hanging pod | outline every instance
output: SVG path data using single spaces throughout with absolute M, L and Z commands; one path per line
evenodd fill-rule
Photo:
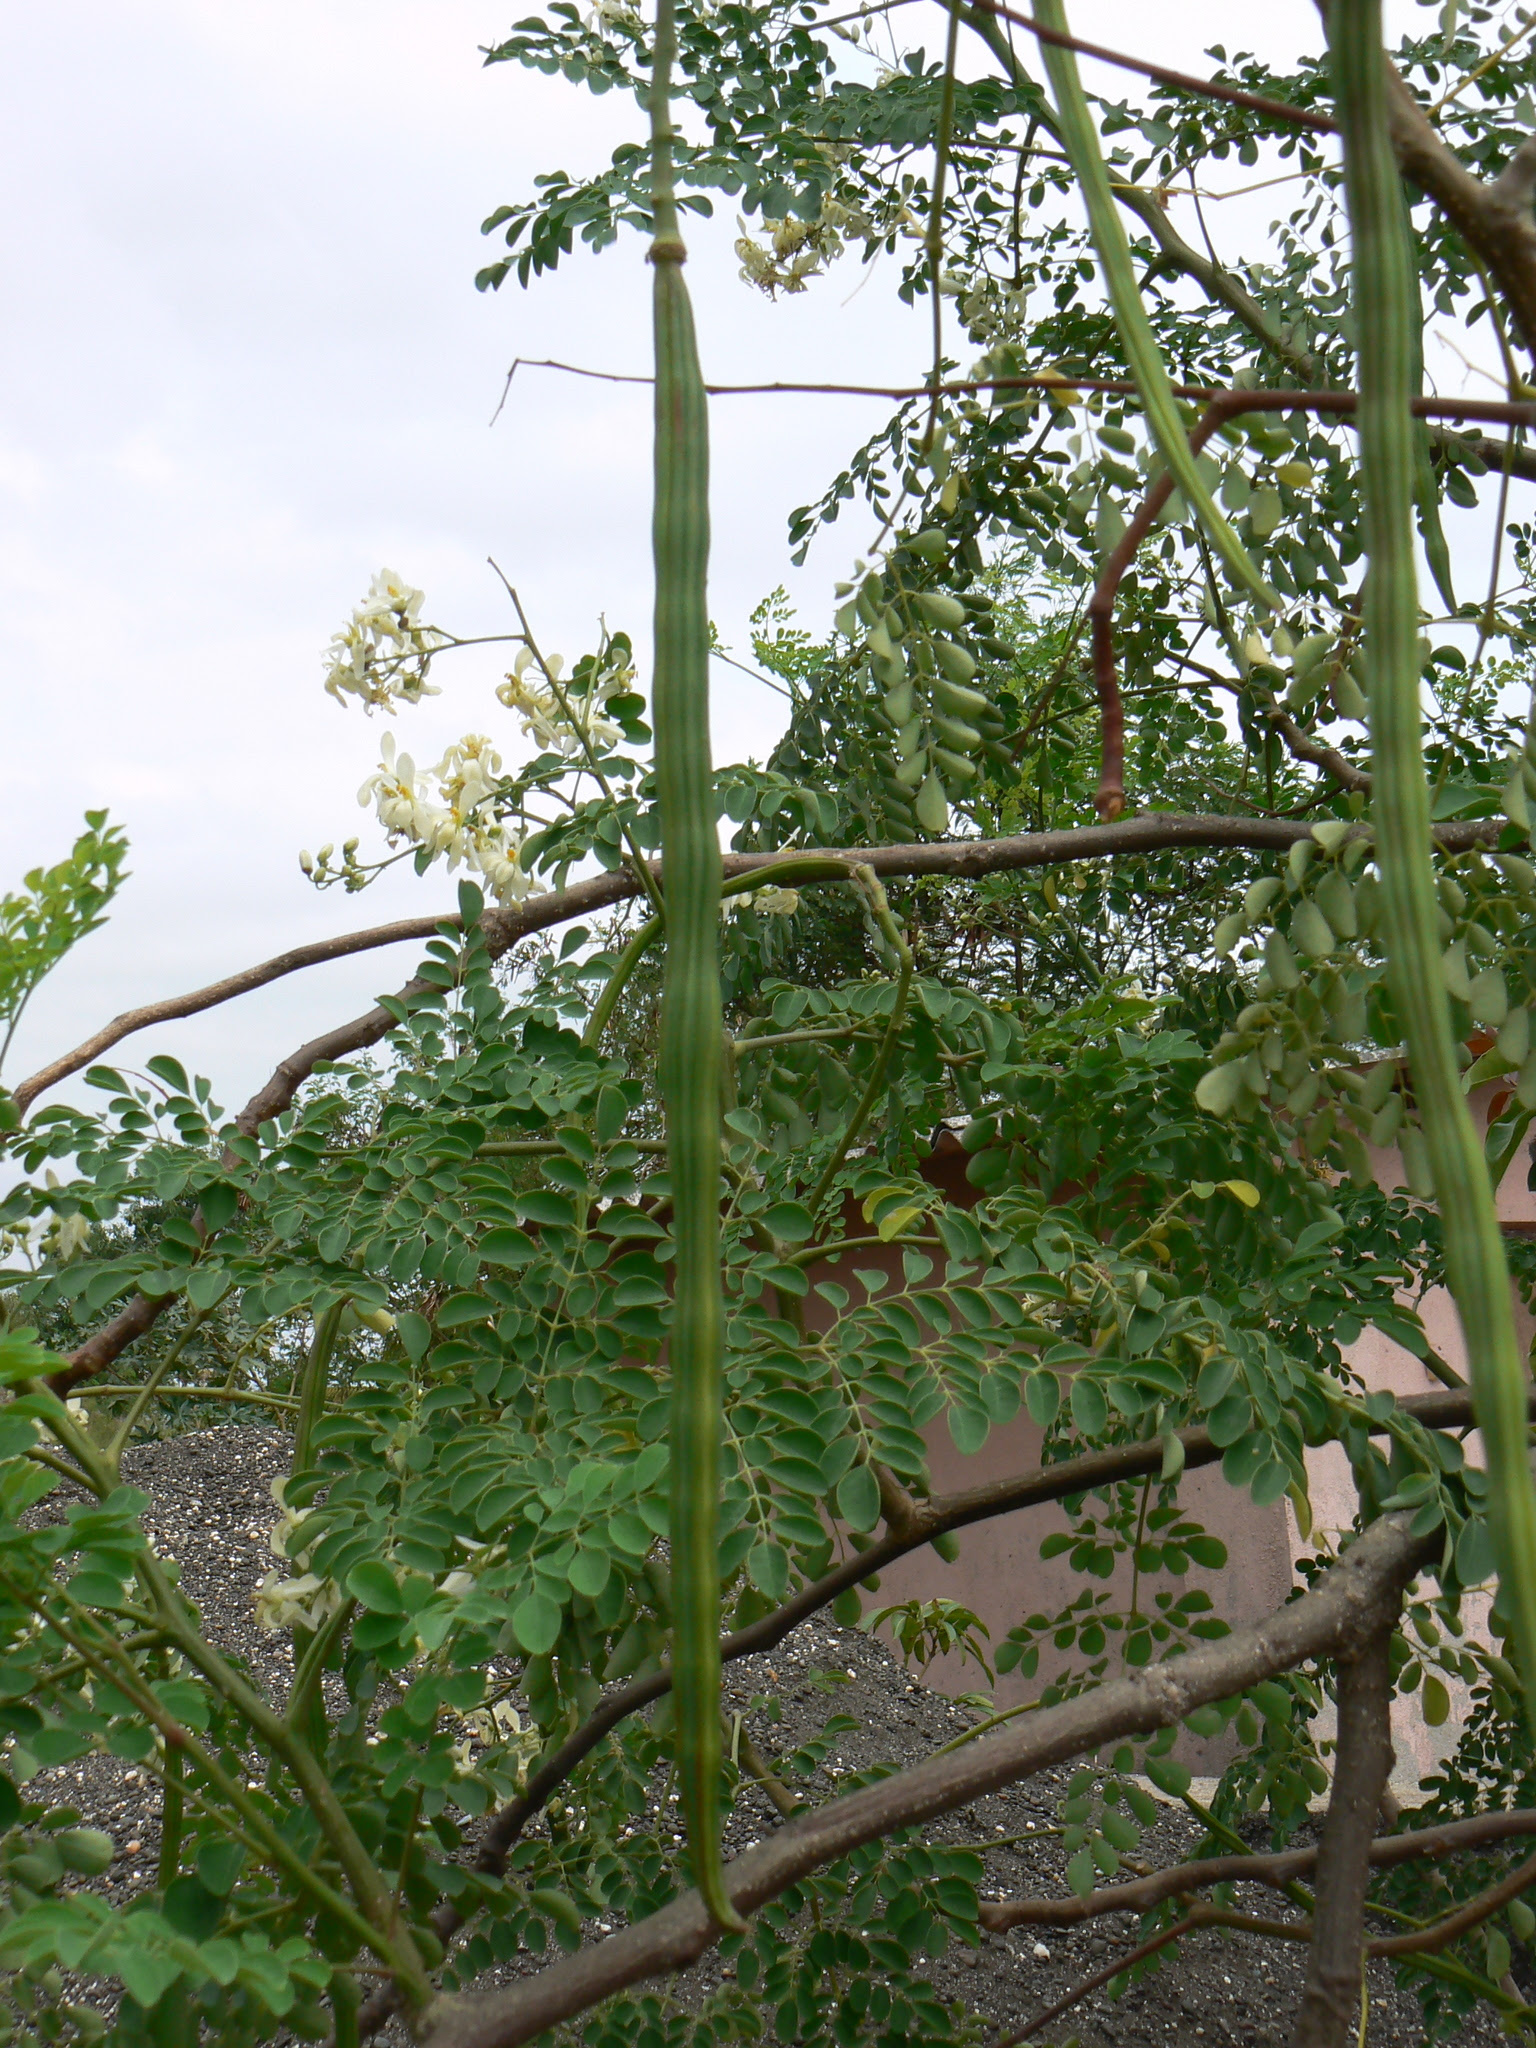
M 1489 1526 L 1499 1570 L 1499 1605 L 1509 1624 L 1524 1686 L 1527 1722 L 1536 1732 L 1536 1493 L 1530 1471 L 1527 1362 L 1515 1325 L 1504 1245 L 1483 1147 L 1463 1091 L 1456 1024 L 1446 995 L 1454 977 L 1466 982 L 1465 954 L 1441 953 L 1432 856 L 1430 790 L 1422 739 L 1420 616 L 1414 516 L 1418 448 L 1412 411 L 1422 324 L 1417 257 L 1407 229 L 1402 180 L 1391 135 L 1391 70 L 1384 51 L 1381 0 L 1334 0 L 1325 15 L 1341 137 L 1352 251 L 1351 292 L 1358 396 L 1356 418 L 1363 476 L 1362 538 L 1369 569 L 1365 585 L 1365 642 L 1369 660 L 1374 822 L 1389 989 L 1407 1041 L 1413 1093 L 1443 1233 L 1447 1280 L 1465 1333 L 1475 1408 L 1486 1454 Z M 1415 1193 L 1421 1184 L 1409 1131 L 1402 1132 L 1402 1153 Z
M 673 1206 L 674 1306 L 670 1339 L 671 1589 L 677 1773 L 697 1886 L 709 1915 L 725 1929 L 745 1927 L 727 1892 L 722 1866 L 719 1552 L 717 1539 L 723 1406 L 724 1308 L 720 1256 L 721 998 L 718 957 L 721 866 L 709 732 L 710 627 L 706 591 L 709 544 L 707 402 L 698 360 L 673 183 L 670 83 L 675 51 L 673 0 L 659 0 L 651 81 L 654 337 L 655 772 L 666 882 L 666 947 L 659 1074 Z M 858 595 L 858 613 L 872 626 L 877 615 L 867 582 Z

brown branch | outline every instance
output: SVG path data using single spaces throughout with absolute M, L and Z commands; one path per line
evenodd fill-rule
M 1480 433 L 1460 434 L 1447 427 L 1431 423 L 1428 430 L 1432 446 L 1449 456 L 1454 457 L 1469 450 L 1477 455 L 1490 471 L 1497 473 L 1507 470 L 1510 476 L 1536 482 L 1536 446 L 1492 439 Z
M 1389 115 L 1393 145 L 1401 171 L 1434 201 L 1504 291 L 1511 316 L 1527 350 L 1536 356 L 1536 220 L 1530 204 L 1531 185 L 1536 175 L 1536 141 L 1527 136 L 1501 175 L 1487 184 L 1472 174 L 1438 134 L 1425 110 L 1401 75 L 1390 65 Z
M 972 879 L 995 873 L 1176 849 L 1237 849 L 1282 853 L 1311 830 L 1299 820 L 1148 813 L 1111 824 L 1003 838 L 896 845 L 871 849 L 837 849 L 726 855 L 723 865 L 727 878 L 801 861 L 818 877 L 861 862 L 881 875 Z M 395 1026 L 395 1018 L 381 1005 L 307 1042 L 287 1057 L 239 1113 L 236 1126 L 249 1136 L 288 1107 L 305 1079 L 324 1061 L 335 1061 L 381 1041 Z M 494 913 L 482 923 L 492 957 L 498 957 L 521 937 L 641 893 L 636 879 L 623 871 L 598 876 L 547 895 L 515 913 Z M 178 1298 L 171 1294 L 149 1300 L 140 1296 L 82 1344 L 49 1384 L 62 1393 L 106 1368 Z M 1460 851 L 1498 836 L 1498 821 L 1438 826 L 1435 841 L 1448 850 Z M 429 986 L 415 978 L 397 991 L 397 1000 L 409 1001 Z M 456 922 L 447 916 L 432 923 Z
M 1345 1639 L 1337 1663 L 1337 1743 L 1331 1793 L 1318 1856 L 1312 1938 L 1306 1982 L 1293 2033 L 1293 2048 L 1348 2048 L 1354 2037 L 1361 1996 L 1365 1907 L 1374 1824 L 1394 1758 L 1390 1727 L 1390 1641 L 1398 1617 L 1395 1612 L 1366 1638 Z
M 1319 369 L 1313 353 L 1296 343 L 1230 271 L 1188 242 L 1175 226 L 1157 193 L 1117 183 L 1114 189 L 1117 202 L 1141 222 L 1155 242 L 1165 261 L 1194 281 L 1214 303 L 1225 305 L 1261 344 L 1309 384 Z
M 1305 1924 L 1264 1920 L 1204 1904 L 1194 1906 L 1181 1921 L 1151 1936 L 1139 1946 L 1080 1981 L 1052 2005 L 1036 2013 L 1023 2026 L 993 2044 L 993 2048 L 1015 2048 L 1053 2020 L 1063 2015 L 1100 1987 L 1190 1933 L 1209 1926 L 1245 1931 L 1273 1939 L 1308 1940 L 1311 1932 Z
M 1137 553 L 1173 492 L 1173 475 L 1165 468 L 1151 483 L 1126 530 L 1107 557 L 1087 607 L 1095 681 L 1101 717 L 1101 770 L 1094 803 L 1102 820 L 1114 820 L 1124 809 L 1124 716 L 1114 646 L 1114 608 L 1118 590 Z M 1229 419 L 1251 412 L 1285 410 L 1340 411 L 1338 400 L 1350 394 L 1233 390 L 1215 395 L 1187 434 L 1190 451 L 1195 455 Z M 1347 788 L 1370 788 L 1370 781 L 1335 752 L 1308 740 L 1288 717 L 1282 728 L 1293 752 L 1329 768 Z M 1275 715 L 1271 721 L 1280 726 L 1282 715 Z
M 1073 2007 L 1095 1990 L 1186 1935 L 1208 1925 L 1247 1932 L 1267 1938 L 1311 1943 L 1315 1923 L 1267 1920 L 1202 1904 L 1194 1906 L 1177 1924 L 1157 1932 L 1133 1950 L 1097 1970 L 1019 2028 L 995 2044 L 993 2048 L 1014 2048 Z M 1370 1957 L 1434 1953 L 1491 1916 L 1536 1881 L 1536 1859 L 1532 1859 L 1462 1908 L 1426 1929 L 1371 1941 L 1364 1950 Z M 1240 1866 L 1251 1859 L 1236 1857 L 1224 1860 Z M 981 1924 L 990 1925 L 983 1901 Z M 1317 1851 L 1297 1852 L 1313 1861 Z
M 1174 70 L 1052 29 L 993 0 L 970 0 L 970 11 L 1005 20 L 1028 31 L 1040 41 L 1068 49 L 1155 80 L 1177 90 L 1238 105 L 1289 125 L 1298 125 L 1323 133 L 1338 133 L 1337 123 L 1328 115 L 1252 93 L 1221 82 Z
M 1368 793 L 1373 787 L 1372 775 L 1361 769 L 1340 752 L 1310 738 L 1290 715 L 1278 709 L 1267 711 L 1268 722 L 1280 735 L 1289 751 L 1295 758 L 1322 769 L 1348 790 Z
M 130 1345 L 146 1332 L 179 1297 L 174 1290 L 151 1298 L 138 1293 L 115 1317 L 78 1347 L 71 1357 L 69 1365 L 49 1377 L 49 1386 L 57 1395 L 66 1395 L 73 1387 L 103 1371 Z
M 1435 1953 L 1486 1920 L 1536 1883 L 1536 1858 L 1530 1858 L 1505 1878 L 1429 1928 L 1396 1936 L 1379 1937 L 1369 1944 L 1368 1951 L 1373 1957 Z
M 1376 1522 L 1315 1587 L 1262 1622 L 1167 1662 L 1135 1672 L 903 1773 L 835 1799 L 784 1825 L 768 1841 L 726 1865 L 726 1883 L 738 1909 L 754 1911 L 809 1873 L 901 1827 L 924 1823 L 1105 1744 L 1175 1726 L 1197 1708 L 1387 1628 L 1398 1611 L 1403 1585 L 1435 1554 L 1436 1539 L 1414 1539 L 1408 1516 L 1391 1516 Z M 720 1929 L 693 1892 L 640 1922 L 499 1993 L 439 1999 L 425 2013 L 419 2027 L 428 2048 L 513 2048 L 639 1982 L 691 1966 L 719 1939 Z
M 996 873 L 1175 849 L 1237 849 L 1282 853 L 1311 827 L 1295 820 L 1148 813 L 1109 824 L 1003 838 L 892 845 L 874 848 L 793 849 L 788 852 L 726 855 L 722 866 L 727 879 L 791 860 L 824 864 L 831 862 L 868 865 L 877 875 L 971 879 Z M 237 1116 L 239 1127 L 248 1134 L 289 1107 L 299 1087 L 320 1061 L 335 1061 L 382 1040 L 396 1025 L 389 1012 L 379 1007 L 315 1039 L 291 1054 Z M 603 875 L 538 900 L 545 927 L 640 893 L 639 883 L 626 872 Z M 1497 837 L 1499 823 L 1491 821 L 1436 828 L 1437 843 L 1455 851 Z M 397 993 L 403 1002 L 424 991 L 427 985 L 413 980 Z M 515 941 L 487 933 L 493 957 Z M 664 886 L 664 867 L 655 869 Z
M 979 1922 L 987 1931 L 1004 1932 L 1017 1926 L 1071 1927 L 1108 1914 L 1147 1914 L 1169 1899 L 1219 1884 L 1245 1882 L 1280 1890 L 1311 1873 L 1318 1862 L 1318 1845 L 1270 1854 L 1234 1854 L 1188 1862 L 1121 1884 L 1096 1890 L 1084 1898 L 979 1901 Z M 1536 1809 L 1510 1809 L 1406 1833 L 1378 1837 L 1368 1846 L 1371 1866 L 1386 1869 L 1417 1859 L 1442 1860 L 1449 1855 L 1536 1833 Z
M 1115 820 L 1124 810 L 1124 715 L 1114 649 L 1113 618 L 1117 592 L 1138 551 L 1173 492 L 1173 475 L 1166 469 L 1153 480 L 1121 538 L 1108 555 L 1087 606 L 1094 672 L 1101 719 L 1101 770 L 1094 803 L 1102 820 Z M 1188 436 L 1190 452 L 1195 455 L 1226 419 L 1239 410 L 1238 399 L 1261 394 L 1230 393 L 1213 400 Z
M 804 1808 L 805 1802 L 788 1789 L 759 1751 L 743 1724 L 735 1734 L 735 1747 L 745 1776 L 755 1783 L 769 1800 L 781 1819 L 789 1819 Z M 728 1744 L 732 1736 L 728 1724 L 726 1733 Z
M 1161 1438 L 1088 1453 L 950 1495 L 914 1503 L 912 1517 L 796 1594 L 776 1611 L 720 1639 L 721 1663 L 771 1651 L 799 1625 L 861 1579 L 944 1534 L 1013 1512 L 1160 1472 L 1164 1454 Z M 666 1665 L 617 1689 L 531 1776 L 523 1792 L 492 1818 L 481 1839 L 474 1868 L 498 1877 L 524 1828 L 587 1757 L 625 1719 L 665 1696 L 673 1684 L 670 1666 Z M 1469 1389 L 1410 1397 L 1398 1406 L 1428 1429 L 1464 1429 L 1475 1420 Z M 1178 1431 L 1186 1471 L 1215 1463 L 1225 1454 L 1203 1427 Z M 385 1986 L 370 1999 L 359 2019 L 364 2037 L 379 2028 L 399 2004 L 392 1987 Z M 432 1925 L 445 1944 L 465 1925 L 465 1917 L 447 1901 L 432 1914 Z M 1386 1422 L 1372 1422 L 1371 1434 L 1385 1433 Z M 1536 1421 L 1535 1389 L 1529 1406 Z
M 86 1066 L 128 1035 L 161 1023 L 189 1017 L 308 967 L 401 942 L 432 938 L 441 919 L 430 916 L 410 919 L 293 948 L 266 961 L 194 991 L 124 1011 L 72 1050 L 18 1084 L 13 1097 L 24 1113 L 38 1094 Z
M 1020 2027 L 994 2044 L 994 2048 L 1014 2048 L 1117 1976 L 1164 1949 L 1200 1925 L 1206 1909 L 1198 1907 L 1181 1921 L 1154 1934 L 1125 1955 L 1102 1967 L 1075 1985 L 1052 2005 L 1039 2011 Z
M 929 398 L 936 388 L 941 395 L 965 395 L 992 390 L 1016 390 L 1069 395 L 1072 389 L 1112 396 L 1138 397 L 1137 387 L 1130 381 L 1056 371 L 906 386 L 777 380 L 744 384 L 714 384 L 705 387 L 710 396 L 767 395 L 837 395 L 900 400 Z M 1415 416 L 1433 420 L 1461 419 L 1528 428 L 1536 426 L 1536 401 L 1465 398 L 1416 397 L 1411 403 Z M 1309 402 L 1313 408 L 1348 418 L 1354 414 L 1356 396 L 1352 391 L 1276 390 L 1269 395 L 1288 410 Z M 649 385 L 653 380 L 647 375 L 603 371 L 554 359 L 516 359 L 511 368 L 544 368 L 603 382 Z M 1208 403 L 1228 395 L 1222 387 L 1173 383 L 1170 388 L 1178 398 Z

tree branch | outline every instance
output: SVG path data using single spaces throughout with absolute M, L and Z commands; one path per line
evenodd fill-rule
M 1460 1908 L 1427 1928 L 1396 1936 L 1379 1937 L 1368 1944 L 1368 1953 L 1373 1956 L 1421 1955 L 1435 1953 L 1490 1917 L 1531 1887 L 1536 1880 L 1536 1858 L 1532 1858 Z
M 727 880 L 793 859 L 813 862 L 869 865 L 877 875 L 974 879 L 988 874 L 1175 849 L 1242 849 L 1282 853 L 1311 830 L 1304 822 L 1218 815 L 1190 816 L 1150 812 L 1110 824 L 1001 838 L 854 848 L 807 849 L 789 854 L 726 854 L 723 865 Z M 390 1013 L 379 1007 L 315 1039 L 291 1054 L 237 1116 L 238 1127 L 250 1134 L 288 1107 L 301 1084 L 321 1061 L 336 1061 L 382 1040 L 396 1025 Z M 640 893 L 637 880 L 615 872 L 540 899 L 541 929 Z M 1497 837 L 1499 825 L 1486 822 L 1436 828 L 1437 843 L 1456 851 Z M 524 926 L 509 937 L 488 929 L 487 944 L 494 958 L 532 927 Z M 396 993 L 406 1002 L 428 985 L 413 980 Z M 655 870 L 664 887 L 664 867 Z
M 1389 1652 L 1395 1612 L 1364 1640 L 1346 1640 L 1337 1661 L 1337 1742 L 1331 1794 L 1319 1850 L 1313 1928 L 1306 1983 L 1293 2034 L 1293 2048 L 1348 2048 L 1355 2034 L 1361 1996 L 1365 1903 L 1374 1825 L 1394 1758 L 1390 1727 L 1391 1678 Z
M 130 1034 L 161 1023 L 189 1017 L 308 967 L 397 943 L 433 938 L 441 918 L 428 916 L 406 920 L 296 947 L 197 990 L 124 1011 L 80 1044 L 18 1084 L 13 1097 L 23 1113 L 40 1093 L 97 1059 L 101 1054 Z
M 1389 64 L 1389 117 L 1392 142 L 1401 171 L 1433 200 L 1503 289 L 1510 314 L 1527 350 L 1536 356 L 1536 221 L 1530 205 L 1531 186 L 1536 177 L 1536 138 L 1526 137 L 1499 178 L 1485 184 L 1467 169 L 1434 128 L 1427 113 L 1401 75 Z
M 1435 1539 L 1414 1539 L 1408 1516 L 1392 1516 L 1376 1522 L 1315 1587 L 1259 1624 L 1035 1714 L 1015 1726 L 824 1805 L 784 1825 L 770 1840 L 726 1866 L 727 1885 L 738 1909 L 754 1911 L 809 1873 L 894 1830 L 936 1818 L 1029 1776 L 1115 1741 L 1176 1725 L 1194 1709 L 1388 1628 L 1397 1614 L 1403 1586 L 1435 1554 Z M 635 1984 L 691 1966 L 719 1939 L 719 1929 L 691 1891 L 652 1916 L 499 1993 L 439 1999 L 424 2014 L 420 2031 L 429 2048 L 514 2048 Z
M 1323 133 L 1337 133 L 1337 123 L 1326 114 L 1262 96 L 1222 82 L 1177 71 L 1098 44 L 1086 42 L 1049 27 L 994 0 L 971 0 L 972 11 L 1007 21 L 1028 31 L 1040 41 L 1059 46 L 1150 78 L 1182 92 L 1235 104 L 1288 125 L 1298 125 Z
M 721 1663 L 769 1651 L 843 1591 L 940 1535 L 1006 1514 L 1160 1472 L 1164 1456 L 1162 1438 L 1087 1453 L 946 1496 L 909 1504 L 883 1537 L 804 1588 L 775 1611 L 721 1639 Z M 498 1877 L 522 1831 L 593 1750 L 625 1719 L 668 1694 L 673 1680 L 666 1664 L 618 1689 L 532 1773 L 522 1793 L 490 1819 L 480 1841 L 474 1869 Z M 1398 1406 L 1428 1429 L 1463 1429 L 1475 1422 L 1469 1389 L 1410 1397 Z M 1203 1427 L 1178 1431 L 1186 1471 L 1215 1463 L 1225 1454 Z M 392 1987 L 384 1986 L 370 1998 L 359 2020 L 364 2038 L 379 2028 L 399 2004 Z M 446 1900 L 432 1914 L 432 1927 L 446 1944 L 466 1923 L 465 1916 Z M 1384 1421 L 1368 1423 L 1372 1435 L 1386 1432 Z M 1536 1421 L 1536 1392 L 1529 1403 Z
M 1273 708 L 1267 714 L 1268 722 L 1280 735 L 1289 751 L 1295 758 L 1322 769 L 1347 789 L 1367 794 L 1372 789 L 1372 777 L 1337 750 L 1312 739 L 1289 714 Z
M 1217 1884 L 1245 1882 L 1280 1890 L 1312 1872 L 1318 1862 L 1319 1845 L 1270 1854 L 1237 1854 L 1191 1861 L 1129 1882 L 1096 1890 L 1084 1898 L 980 1901 L 979 1922 L 986 1930 L 1001 1933 L 1020 1925 L 1070 1927 L 1107 1914 L 1131 1913 L 1145 1915 L 1167 1900 Z M 1369 1844 L 1369 1862 L 1375 1868 L 1388 1868 L 1422 1858 L 1437 1861 L 1458 1852 L 1536 1833 L 1536 1809 L 1509 1809 L 1411 1832 L 1378 1837 Z

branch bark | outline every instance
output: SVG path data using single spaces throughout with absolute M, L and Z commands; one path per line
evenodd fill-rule
M 1408 1516 L 1391 1516 L 1375 1523 L 1316 1587 L 1259 1624 L 1173 1660 L 1129 1675 L 954 1752 L 824 1805 L 786 1824 L 770 1840 L 726 1866 L 726 1882 L 737 1909 L 754 1911 L 811 1872 L 896 1829 L 936 1818 L 1024 1778 L 1115 1741 L 1174 1726 L 1200 1705 L 1221 1699 L 1317 1656 L 1328 1655 L 1389 1628 L 1399 1609 L 1402 1587 L 1434 1555 L 1435 1540 L 1412 1538 Z M 429 2007 L 420 2025 L 427 2048 L 514 2048 L 639 1982 L 689 1967 L 715 1943 L 720 1933 L 697 1894 L 689 1892 L 656 1914 L 506 1990 L 476 1997 L 444 1997 Z
M 996 873 L 1178 849 L 1239 849 L 1283 853 L 1311 827 L 1295 820 L 1150 812 L 1108 824 L 1002 838 L 903 844 L 872 848 L 795 849 L 787 853 L 726 855 L 723 865 L 726 880 L 793 860 L 868 866 L 880 877 L 972 879 Z M 379 1007 L 308 1042 L 287 1058 L 237 1116 L 239 1127 L 250 1134 L 289 1107 L 300 1085 L 321 1061 L 338 1060 L 380 1041 L 396 1026 L 390 1013 Z M 540 924 L 488 931 L 488 947 L 495 958 L 532 929 L 547 928 L 641 893 L 639 881 L 626 873 L 615 873 L 577 884 L 539 900 Z M 1462 850 L 1497 837 L 1499 824 L 1490 822 L 1440 827 L 1434 837 L 1447 850 Z M 403 1002 L 424 991 L 426 984 L 413 980 L 396 993 Z M 655 868 L 664 887 L 664 868 Z
M 1314 1845 L 1273 1854 L 1236 1854 L 1187 1862 L 1126 1883 L 1099 1889 L 1084 1898 L 980 1901 L 979 1923 L 990 1932 L 1005 1932 L 1019 1925 L 1069 1927 L 1109 1914 L 1147 1914 L 1166 1901 L 1216 1884 L 1246 1882 L 1280 1890 L 1315 1870 L 1321 1847 Z M 1373 1868 L 1388 1868 L 1419 1859 L 1438 1861 L 1453 1854 L 1536 1833 L 1536 1809 L 1509 1809 L 1410 1832 L 1378 1837 L 1370 1842 L 1368 1860 Z
M 844 1590 L 940 1535 L 1005 1514 L 1160 1472 L 1164 1455 L 1162 1438 L 1087 1453 L 954 1494 L 914 1503 L 878 1542 L 848 1558 L 769 1615 L 721 1639 L 721 1663 L 769 1651 Z M 478 1872 L 499 1877 L 523 1829 L 617 1725 L 670 1692 L 671 1668 L 666 1665 L 619 1688 L 532 1773 L 523 1792 L 491 1818 L 482 1836 L 474 1866 Z M 1473 1423 L 1470 1389 L 1411 1396 L 1398 1405 L 1427 1429 L 1464 1429 Z M 1225 1454 L 1203 1427 L 1177 1431 L 1187 1471 L 1217 1462 Z M 379 2028 L 400 2003 L 392 1987 L 384 1986 L 369 1999 L 359 2020 L 364 2039 Z M 467 1922 L 450 1902 L 443 1902 L 432 1914 L 432 1928 L 446 1944 Z M 1372 1422 L 1372 1434 L 1384 1433 L 1385 1422 Z M 1530 1400 L 1531 1419 L 1536 1422 L 1536 1392 Z
M 1361 1998 L 1365 1901 L 1375 1820 L 1394 1757 L 1390 1728 L 1391 1677 L 1388 1653 L 1395 1615 L 1351 1655 L 1338 1659 L 1338 1733 L 1332 1789 L 1319 1852 L 1313 1931 L 1306 1984 L 1293 2035 L 1293 2048 L 1348 2048 L 1355 2034 Z
M 1427 113 L 1401 75 L 1389 64 L 1388 114 L 1392 144 L 1400 170 L 1434 201 L 1503 290 L 1509 312 L 1527 350 L 1536 356 L 1536 219 L 1531 206 L 1532 181 L 1536 176 L 1536 138 L 1525 137 L 1501 175 L 1487 184 L 1470 172 L 1435 130 Z

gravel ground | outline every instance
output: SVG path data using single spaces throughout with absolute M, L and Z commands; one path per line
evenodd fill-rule
M 147 1444 L 124 1458 L 124 1476 L 153 1497 L 148 1525 L 162 1553 L 175 1555 L 210 1642 L 241 1657 L 280 1700 L 289 1670 L 286 1637 L 262 1634 L 252 1623 L 251 1592 L 273 1563 L 265 1541 L 275 1513 L 268 1486 L 287 1468 L 288 1438 L 280 1431 L 234 1426 Z M 757 1714 L 749 1723 L 762 1751 L 784 1754 L 816 1733 L 832 1712 L 855 1720 L 810 1784 L 811 1796 L 830 1792 L 841 1773 L 882 1761 L 913 1763 L 975 1722 L 976 1713 L 917 1683 L 879 1642 L 818 1619 L 770 1654 L 727 1667 L 726 1710 L 744 1712 L 754 1695 L 777 1694 L 784 1710 L 777 1726 Z M 1305 1950 L 1207 1930 L 1185 1941 L 1177 1958 L 1115 2000 L 1099 1989 L 1029 2038 L 1042 2043 L 1097 2048 L 1193 2041 L 1273 2048 L 1287 2042 L 1303 1978 Z M 1135 1944 L 1135 1923 L 1127 1916 L 1068 1931 L 1027 1929 L 985 1937 L 979 1951 L 953 1945 L 928 1973 L 937 1990 L 991 2020 L 1004 2040 Z M 1050 1833 L 1066 1773 L 1047 1773 L 954 1815 L 929 1830 L 934 1842 L 977 1844 L 1005 1838 L 1009 1846 L 989 1850 L 984 1890 L 991 1896 L 1065 1896 L 1064 1853 Z M 112 1834 L 119 1856 L 97 1887 L 122 1906 L 153 1884 L 158 1846 L 157 1793 L 144 1774 L 113 1759 L 97 1757 L 40 1774 L 33 1794 L 77 1807 L 85 1821 Z M 1368 2041 L 1375 2048 L 1424 2040 L 1416 1998 L 1395 1989 L 1388 1967 L 1373 1964 Z M 1163 1805 L 1160 1824 L 1145 1835 L 1137 1861 L 1163 1867 L 1192 1855 L 1200 1832 L 1183 1808 Z M 739 1850 L 777 1823 L 766 1796 L 754 1787 L 744 1794 L 733 1817 L 728 1847 Z M 1287 1910 L 1275 1893 L 1240 1887 L 1236 1906 L 1273 1918 Z M 1489 2014 L 1479 2014 L 1458 2032 L 1466 2048 L 1503 2039 Z M 694 1975 L 699 1992 L 719 1979 L 708 1961 Z M 486 1973 L 486 1986 L 517 1974 L 517 1963 Z

